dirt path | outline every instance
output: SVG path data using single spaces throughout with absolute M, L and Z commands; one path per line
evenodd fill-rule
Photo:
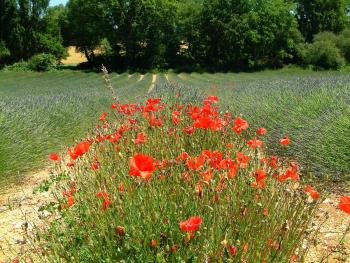
M 152 92 L 155 86 L 157 79 L 157 74 L 153 74 L 152 77 L 152 82 L 148 90 L 148 93 Z
M 49 216 L 48 212 L 40 212 L 38 211 L 42 204 L 51 199 L 48 193 L 37 194 L 33 194 L 33 188 L 38 185 L 45 179 L 49 177 L 49 173 L 48 170 L 44 170 L 27 176 L 23 183 L 10 187 L 8 191 L 0 194 L 0 262 L 2 262 L 15 257 L 15 255 L 24 255 L 30 252 L 30 246 L 26 237 L 26 232 L 32 232 L 33 228 L 39 224 L 42 218 Z
M 47 212 L 38 212 L 40 206 L 51 199 L 48 193 L 33 194 L 33 188 L 49 176 L 48 170 L 45 170 L 28 176 L 23 183 L 19 186 L 12 187 L 7 193 L 0 195 L 0 262 L 13 258 L 17 255 L 25 255 L 31 253 L 30 245 L 26 239 L 26 231 L 31 232 L 35 226 L 40 225 L 41 219 L 51 215 Z M 314 232 L 321 225 L 318 235 L 314 237 L 312 242 L 303 244 L 309 251 L 304 262 L 311 263 L 317 262 L 342 263 L 350 263 L 350 234 L 348 234 L 339 246 L 339 242 L 350 223 L 350 216 L 341 211 L 337 208 L 339 193 L 334 193 L 327 198 L 321 205 L 314 221 L 311 227 Z M 327 262 L 326 256 L 332 253 Z M 152 84 L 157 80 L 154 77 Z

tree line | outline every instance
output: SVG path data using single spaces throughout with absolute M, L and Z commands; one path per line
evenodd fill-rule
M 29 59 L 39 53 L 53 54 L 59 61 L 67 55 L 65 47 L 74 46 L 85 54 L 88 61 L 85 66 L 99 66 L 103 63 L 115 69 L 132 69 L 173 68 L 193 70 L 199 69 L 218 70 L 241 70 L 269 66 L 276 67 L 289 63 L 312 63 L 327 67 L 338 67 L 346 62 L 350 39 L 349 24 L 350 0 L 71 0 L 64 6 L 49 7 L 49 0 L 0 0 L 0 64 L 3 65 Z M 328 37 L 322 32 L 328 32 Z

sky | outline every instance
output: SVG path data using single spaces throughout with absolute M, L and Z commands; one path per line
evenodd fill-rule
M 52 6 L 61 4 L 65 4 L 69 1 L 67 0 L 50 0 L 50 6 Z

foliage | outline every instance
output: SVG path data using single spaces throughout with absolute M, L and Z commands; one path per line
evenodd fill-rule
M 4 57 L 0 57 L 0 64 L 6 64 L 28 59 L 34 55 L 42 52 L 51 53 L 61 60 L 66 54 L 66 52 L 62 45 L 62 40 L 58 23 L 55 22 L 53 14 L 48 7 L 49 0 L 0 0 L 0 41 L 7 47 L 9 56 Z
M 310 64 L 315 66 L 319 68 L 328 69 L 339 69 L 345 65 L 345 60 L 341 52 L 337 47 L 335 43 L 330 40 L 317 40 L 311 44 L 305 44 L 301 47 L 300 52 L 301 52 L 301 56 L 305 64 Z
M 68 158 L 54 154 L 49 157 L 58 163 L 56 170 L 57 175 L 63 174 L 70 177 L 56 185 L 54 191 L 57 197 L 56 218 L 47 229 L 39 232 L 37 245 L 44 249 L 43 258 L 48 261 L 91 262 L 118 262 L 123 260 L 135 262 L 210 261 L 220 258 L 224 261 L 239 262 L 243 260 L 250 262 L 288 262 L 292 258 L 302 257 L 301 243 L 306 237 L 305 232 L 315 211 L 317 201 L 306 202 L 309 196 L 297 182 L 299 178 L 297 164 L 275 157 L 267 156 L 263 146 L 264 132 L 261 128 L 257 136 L 248 130 L 249 125 L 243 118 L 217 112 L 217 96 L 208 96 L 200 106 L 193 103 L 200 98 L 198 94 L 169 86 L 172 94 L 163 94 L 163 102 L 158 98 L 149 98 L 146 103 L 130 104 L 114 103 L 110 112 L 103 112 L 99 118 L 100 123 L 95 131 L 68 151 Z M 319 194 L 315 190 L 309 191 L 315 200 L 319 198 Z M 69 227 L 70 235 L 65 234 Z
M 314 35 L 323 31 L 329 31 L 337 33 L 341 32 L 345 27 L 348 22 L 346 7 L 350 5 L 344 0 L 297 0 L 297 16 L 299 23 L 299 27 L 301 32 L 308 41 L 311 42 Z
M 49 54 L 41 53 L 43 54 L 38 54 L 32 57 L 29 61 L 29 65 L 32 70 L 37 71 L 47 71 L 51 70 L 55 68 L 57 64 L 57 61 L 54 55 Z
M 11 65 L 5 66 L 4 69 L 5 71 L 22 72 L 30 71 L 32 70 L 28 62 L 26 61 L 19 61 L 21 62 L 17 62 Z

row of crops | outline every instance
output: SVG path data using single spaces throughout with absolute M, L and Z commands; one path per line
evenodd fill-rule
M 224 110 L 228 107 L 238 114 L 242 114 L 257 126 L 263 126 L 270 130 L 270 146 L 272 151 L 278 152 L 279 148 L 275 146 L 276 139 L 285 134 L 289 134 L 293 141 L 288 154 L 303 162 L 303 167 L 317 175 L 334 176 L 343 178 L 350 174 L 350 74 L 331 72 L 316 73 L 307 72 L 272 71 L 268 72 L 252 73 L 183 74 L 168 73 L 157 74 L 156 86 L 160 87 L 172 83 L 203 92 L 219 95 Z M 81 137 L 88 128 L 92 126 L 100 112 L 110 108 L 110 95 L 105 88 L 100 74 L 75 71 L 61 71 L 49 73 L 20 73 L 0 72 L 0 181 L 19 178 L 26 172 L 42 167 L 49 152 L 62 150 L 68 144 Z M 146 94 L 154 80 L 152 74 L 118 74 L 112 73 L 109 78 L 122 101 L 138 101 Z

